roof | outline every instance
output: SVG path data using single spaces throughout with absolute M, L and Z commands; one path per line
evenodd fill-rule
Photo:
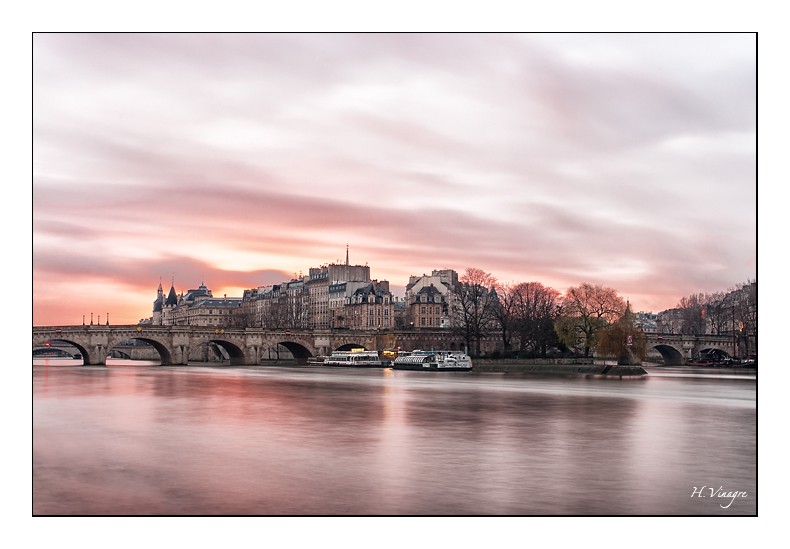
M 386 286 L 375 281 L 374 281 L 358 289 L 351 294 L 352 302 L 354 297 L 361 298 L 366 298 L 372 294 L 379 300 L 383 299 L 386 296 L 390 295 L 390 293 Z
M 240 306 L 242 302 L 242 298 L 208 298 L 200 301 L 190 306 L 197 308 L 199 307 L 208 308 L 232 308 Z
M 173 286 L 171 285 L 168 296 L 165 302 L 165 305 L 172 306 L 174 306 L 178 304 L 178 298 L 175 290 Z
M 203 283 L 196 289 L 190 289 L 183 297 L 183 301 L 188 302 L 192 302 L 198 300 L 198 298 L 209 298 L 213 297 L 211 291 Z

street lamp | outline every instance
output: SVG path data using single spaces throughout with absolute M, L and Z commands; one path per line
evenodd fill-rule
M 737 338 L 735 326 L 735 304 L 733 304 L 732 309 L 732 323 L 733 345 L 733 358 L 737 352 Z

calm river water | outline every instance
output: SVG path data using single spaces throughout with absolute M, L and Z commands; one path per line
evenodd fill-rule
M 370 369 L 361 370 L 287 367 L 161 367 L 150 363 L 113 360 L 105 367 L 83 367 L 80 362 L 58 359 L 36 359 L 33 368 L 33 515 L 755 515 L 757 511 L 756 472 L 756 376 L 664 368 L 649 369 L 650 375 L 642 380 L 616 380 L 487 373 L 432 373 Z

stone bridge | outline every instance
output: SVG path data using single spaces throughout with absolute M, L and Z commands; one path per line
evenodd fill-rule
M 725 352 L 732 357 L 735 353 L 735 343 L 731 336 L 704 335 L 698 336 L 689 335 L 646 333 L 647 359 L 656 358 L 660 355 L 665 365 L 684 365 L 690 360 L 699 356 L 700 352 L 709 349 L 717 349 Z
M 207 350 L 213 346 L 221 347 L 229 357 L 231 365 L 256 365 L 264 363 L 268 356 L 265 351 L 279 346 L 287 348 L 297 363 L 305 363 L 310 356 L 329 355 L 332 351 L 357 347 L 375 350 L 393 347 L 397 344 L 406 349 L 431 348 L 464 349 L 459 337 L 443 331 L 429 332 L 407 332 L 401 333 L 354 330 L 291 330 L 275 331 L 256 328 L 224 328 L 184 326 L 124 325 L 84 325 L 78 326 L 33 327 L 33 350 L 65 344 L 78 348 L 85 365 L 105 365 L 114 348 L 131 340 L 142 341 L 152 346 L 158 354 L 162 365 L 187 365 L 190 361 L 201 362 L 208 361 Z
M 269 349 L 285 347 L 297 363 L 305 363 L 310 356 L 329 355 L 332 351 L 357 347 L 374 350 L 380 350 L 397 346 L 407 350 L 432 348 L 455 350 L 464 350 L 463 338 L 446 330 L 409 330 L 388 332 L 355 330 L 289 330 L 275 331 L 256 328 L 224 328 L 184 326 L 120 325 L 83 325 L 81 326 L 33 327 L 33 350 L 64 344 L 76 347 L 82 356 L 85 365 L 104 365 L 108 356 L 112 354 L 124 355 L 114 349 L 135 340 L 149 344 L 158 355 L 162 365 L 185 365 L 191 362 L 205 362 L 212 359 L 208 356 L 209 349 L 220 347 L 232 365 L 257 365 L 266 363 Z M 647 359 L 662 360 L 667 365 L 683 365 L 706 349 L 719 349 L 733 356 L 735 347 L 732 337 L 711 335 L 697 336 L 647 333 Z M 486 338 L 484 348 L 486 353 L 496 350 L 498 343 L 497 337 Z

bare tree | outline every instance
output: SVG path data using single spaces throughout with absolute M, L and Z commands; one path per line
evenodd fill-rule
M 558 338 L 554 326 L 560 310 L 560 293 L 556 290 L 537 282 L 519 283 L 514 289 L 514 322 L 516 332 L 519 336 L 520 350 L 524 351 L 528 349 L 545 357 L 548 346 L 557 342 Z
M 681 321 L 681 334 L 701 335 L 706 333 L 709 325 L 711 333 L 718 335 L 732 335 L 737 352 L 741 352 L 748 355 L 756 352 L 757 328 L 757 282 L 751 280 L 725 291 L 708 294 L 702 293 L 692 294 L 681 299 L 676 307 L 679 312 Z
M 589 356 L 591 351 L 598 343 L 598 336 L 603 328 L 619 319 L 625 313 L 626 303 L 614 289 L 598 285 L 584 283 L 578 286 L 569 288 L 565 294 L 562 305 L 562 312 L 555 324 L 555 328 L 562 341 L 570 347 L 582 346 L 585 358 Z
M 681 298 L 676 307 L 681 313 L 682 326 L 681 327 L 681 333 L 688 335 L 701 335 L 705 333 L 705 321 L 704 314 L 706 299 L 705 294 L 699 293 Z
M 738 330 L 745 343 L 745 355 L 757 354 L 757 284 L 756 280 L 750 280 L 741 285 L 739 289 L 740 297 L 738 304 L 737 315 L 739 318 Z
M 458 325 L 457 327 L 465 339 L 468 349 L 474 349 L 472 354 L 480 357 L 482 337 L 494 326 L 496 309 L 498 302 L 496 290 L 496 277 L 477 268 L 467 268 L 465 274 L 459 279 L 459 283 L 455 288 Z
M 715 292 L 711 294 L 705 294 L 703 303 L 702 316 L 705 321 L 710 327 L 712 333 L 718 335 L 723 334 L 727 321 L 729 310 L 727 295 L 725 292 Z
M 497 301 L 494 308 L 493 315 L 499 328 L 501 336 L 504 351 L 509 352 L 512 347 L 512 337 L 517 325 L 517 317 L 516 310 L 517 294 L 516 290 L 517 286 L 511 283 L 501 283 L 496 285 Z

